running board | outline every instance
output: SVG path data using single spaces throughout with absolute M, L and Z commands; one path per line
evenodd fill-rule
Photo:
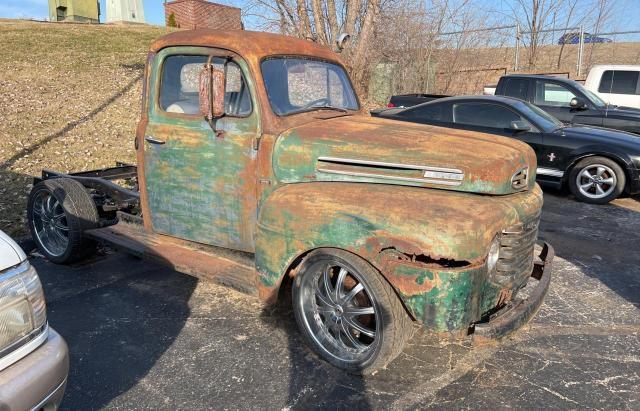
M 249 295 L 258 296 L 257 282 L 258 278 L 256 273 L 254 255 L 249 253 L 196 243 L 148 232 L 140 225 L 121 222 L 115 225 L 85 231 L 86 236 L 102 243 L 106 243 L 124 252 L 168 266 L 179 272 L 234 288 Z

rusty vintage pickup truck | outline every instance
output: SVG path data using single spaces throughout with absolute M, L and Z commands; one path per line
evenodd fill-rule
M 338 53 L 312 42 L 268 33 L 199 30 L 175 32 L 154 41 L 148 54 L 144 81 L 141 117 L 136 134 L 137 164 L 75 173 L 44 171 L 36 180 L 28 204 L 29 228 L 41 252 L 54 263 L 65 263 L 83 258 L 93 251 L 97 242 L 106 242 L 143 257 L 157 260 L 185 273 L 217 281 L 256 296 L 270 306 L 291 286 L 293 313 L 305 340 L 316 353 L 333 365 L 355 373 L 371 373 L 395 359 L 418 324 L 442 335 L 480 339 L 501 338 L 528 321 L 541 305 L 549 285 L 553 247 L 536 243 L 543 196 L 535 182 L 536 156 L 526 144 L 502 137 L 368 117 L 362 108 Z

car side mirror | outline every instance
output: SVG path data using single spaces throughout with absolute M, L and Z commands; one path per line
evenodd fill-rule
M 224 106 L 225 88 L 225 76 L 223 71 L 216 69 L 210 64 L 206 64 L 200 72 L 199 81 L 199 103 L 200 113 L 209 121 L 222 117 L 225 112 Z
M 517 121 L 512 121 L 510 124 L 509 130 L 520 132 L 523 131 L 528 131 L 531 129 L 530 125 L 526 122 L 522 120 L 515 120 Z
M 577 110 L 585 109 L 587 108 L 587 104 L 581 99 L 575 97 L 570 100 L 570 107 L 574 109 L 579 109 Z

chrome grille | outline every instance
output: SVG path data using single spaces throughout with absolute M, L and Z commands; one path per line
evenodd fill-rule
M 507 286 L 518 285 L 529 276 L 533 267 L 533 252 L 535 243 L 537 239 L 539 220 L 541 216 L 537 215 L 535 217 L 516 225 L 502 231 L 500 239 L 500 246 L 499 257 L 496 267 L 496 271 L 495 279 L 500 285 Z

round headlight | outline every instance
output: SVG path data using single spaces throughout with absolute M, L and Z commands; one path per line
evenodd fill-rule
M 495 272 L 496 266 L 499 258 L 500 246 L 500 241 L 497 235 L 492 241 L 489 250 L 487 258 L 487 273 L 491 273 Z

